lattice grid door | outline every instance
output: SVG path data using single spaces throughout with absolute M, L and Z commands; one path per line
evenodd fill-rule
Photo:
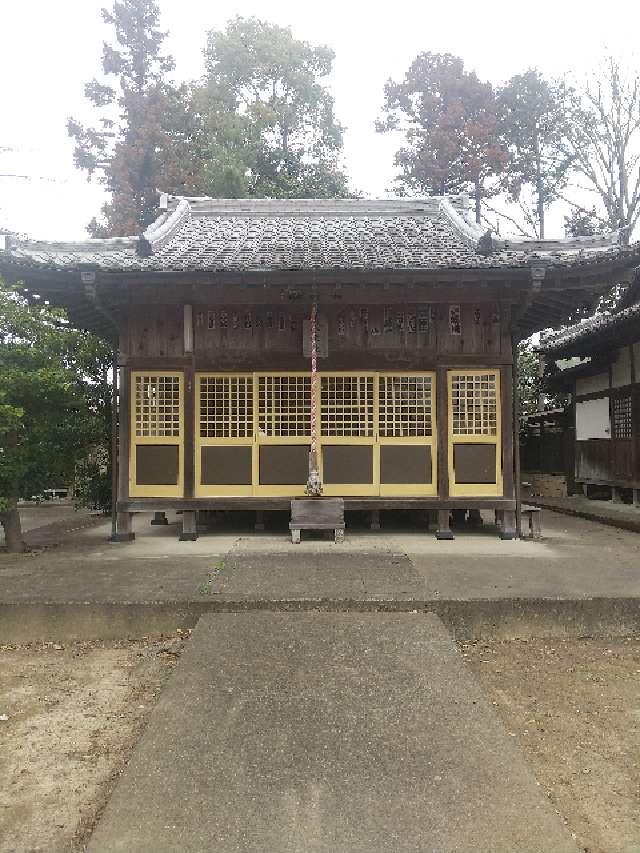
M 129 490 L 131 496 L 175 497 L 183 495 L 183 375 L 178 373 L 131 372 L 131 426 Z
M 255 474 L 254 428 L 255 422 L 255 383 L 253 374 L 199 374 L 196 378 L 196 433 L 195 450 L 196 496 L 248 496 L 253 494 L 253 482 Z
M 310 443 L 311 439 L 311 376 L 307 373 L 279 373 L 275 374 L 257 374 L 257 430 L 256 435 L 257 469 L 253 494 L 273 496 L 303 496 L 308 473 Z
M 319 388 L 320 429 L 319 433 L 320 469 L 324 492 L 327 496 L 354 495 L 374 495 L 379 493 L 379 457 L 376 446 L 377 428 L 377 374 L 368 373 L 356 374 L 342 372 L 321 374 Z
M 385 496 L 420 495 L 437 495 L 437 474 L 435 392 L 435 373 L 385 373 L 378 376 L 378 420 L 380 467 L 380 494 Z
M 311 433 L 311 377 L 306 374 L 287 374 L 285 375 L 258 375 L 258 427 L 260 440 L 277 440 L 285 439 L 297 442 L 309 442 Z
M 633 437 L 633 399 L 631 395 L 624 395 L 622 396 L 614 396 L 612 399 L 612 430 L 614 439 L 629 439 Z
M 457 370 L 448 372 L 449 424 L 449 491 L 452 496 L 493 496 L 502 494 L 501 459 L 501 435 L 500 371 L 496 370 Z

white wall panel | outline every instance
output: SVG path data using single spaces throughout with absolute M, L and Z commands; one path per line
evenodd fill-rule
M 580 441 L 595 438 L 610 438 L 609 397 L 604 397 L 576 403 L 576 440 Z

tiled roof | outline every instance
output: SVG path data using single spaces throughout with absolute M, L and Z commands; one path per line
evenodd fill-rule
M 565 241 L 532 241 L 518 242 L 494 239 L 466 219 L 466 202 L 461 198 L 431 197 L 424 199 L 381 200 L 233 200 L 168 198 L 167 209 L 141 237 L 62 243 L 32 241 L 22 242 L 6 237 L 4 253 L 0 236 L 0 266 L 3 259 L 15 267 L 68 271 L 90 269 L 114 272 L 157 271 L 195 271 L 202 272 L 292 270 L 422 270 L 526 267 L 540 263 L 553 266 L 572 267 L 619 256 L 624 252 L 616 236 Z
M 602 314 L 591 317 L 571 326 L 543 337 L 540 342 L 539 349 L 543 352 L 550 354 L 567 350 L 574 351 L 581 344 L 589 344 L 596 341 L 600 337 L 610 336 L 615 330 L 628 323 L 638 321 L 638 333 L 640 337 L 640 302 L 636 302 L 624 309 L 610 314 Z

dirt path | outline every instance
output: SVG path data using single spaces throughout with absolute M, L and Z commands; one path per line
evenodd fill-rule
M 0 799 L 0 851 L 4 853 L 80 851 L 145 724 L 150 711 L 182 648 L 181 638 L 171 641 L 107 643 L 77 643 L 64 647 L 52 644 L 23 647 L 0 647 L 0 776 L 3 795 Z
M 574 834 L 580 847 L 589 853 L 640 853 L 640 637 L 619 640 L 545 640 L 478 643 L 463 645 L 462 650 L 492 700 L 509 733 L 516 737 L 539 782 Z

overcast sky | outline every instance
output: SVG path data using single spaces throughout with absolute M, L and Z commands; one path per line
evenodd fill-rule
M 482 78 L 498 83 L 534 65 L 550 76 L 568 72 L 579 74 L 592 68 L 606 50 L 630 60 L 640 52 L 640 3 L 633 0 L 613 0 L 605 4 L 579 0 L 538 0 L 533 5 L 495 0 L 491 3 L 396 0 L 392 3 L 327 0 L 312 2 L 297 0 L 211 0 L 159 0 L 163 28 L 169 30 L 167 49 L 177 59 L 176 80 L 199 78 L 203 71 L 202 50 L 208 29 L 221 29 L 233 15 L 254 15 L 281 25 L 290 25 L 296 37 L 332 47 L 337 57 L 329 83 L 335 98 L 337 117 L 345 127 L 345 162 L 353 187 L 372 197 L 386 194 L 393 180 L 393 154 L 397 141 L 375 133 L 373 124 L 380 111 L 384 81 L 389 77 L 400 78 L 416 54 L 422 51 L 457 53 Z M 90 120 L 91 114 L 83 99 L 83 83 L 99 73 L 102 40 L 112 39 L 99 14 L 105 0 L 3 0 L 0 4 L 0 224 L 39 238 L 83 238 L 87 222 L 99 211 L 103 191 L 73 169 L 71 144 L 65 128 L 67 116 Z M 562 218 L 557 212 L 551 224 L 558 232 Z

